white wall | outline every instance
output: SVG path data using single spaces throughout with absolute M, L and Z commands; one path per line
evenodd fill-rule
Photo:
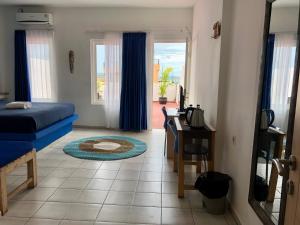
M 249 204 L 248 199 L 253 141 L 258 93 L 263 37 L 263 30 L 265 10 L 265 1 L 261 0 L 237 0 L 233 1 L 224 1 L 223 18 L 223 25 L 219 89 L 218 124 L 216 141 L 217 168 L 229 174 L 233 178 L 230 198 L 233 209 L 243 225 L 257 225 L 262 224 Z
M 270 30 L 271 33 L 282 32 L 296 32 L 298 28 L 298 19 L 299 11 L 298 7 L 285 7 L 281 8 L 273 7 L 272 12 Z
M 14 29 L 14 17 L 15 19 L 13 12 L 15 12 L 14 8 L 10 7 L 0 7 L 0 92 L 8 92 L 12 93 L 13 92 L 12 88 L 11 79 L 14 75 L 14 39 L 13 31 Z
M 39 8 L 24 8 L 24 12 L 49 12 L 53 13 L 54 19 L 54 24 L 56 55 L 58 90 L 58 101 L 70 101 L 75 104 L 77 113 L 79 114 L 80 118 L 76 124 L 94 126 L 105 126 L 105 118 L 103 106 L 99 106 L 91 105 L 90 55 L 89 42 L 91 38 L 98 38 L 102 36 L 101 32 L 110 31 L 154 31 L 156 38 L 162 38 L 185 37 L 185 33 L 181 32 L 185 27 L 192 28 L 192 9 L 166 9 L 144 8 L 47 8 L 43 9 Z M 68 66 L 68 51 L 72 49 L 75 53 L 75 70 L 74 74 L 70 74 Z M 11 90 L 13 90 L 13 70 L 11 70 L 7 73 L 2 71 L 0 67 L 0 74 L 4 73 L 7 77 L 12 75 L 11 79 L 7 79 L 5 84 Z M 13 45 L 4 54 L 10 54 L 13 49 Z M 14 59 L 10 56 L 9 61 L 10 68 L 12 66 L 10 61 Z M 13 31 L 9 30 L 9 35 L 13 37 Z M 14 21 L 16 7 L 12 14 Z M 11 45 L 11 39 L 4 44 Z
M 193 45 L 191 87 L 190 100 L 201 104 L 205 111 L 205 119 L 216 125 L 217 130 L 216 143 L 216 169 L 229 174 L 233 179 L 229 196 L 233 210 L 243 225 L 258 225 L 262 224 L 248 202 L 251 162 L 258 90 L 262 49 L 265 6 L 265 0 L 238 0 L 230 1 L 198 0 L 194 9 L 193 36 L 194 42 L 198 33 L 199 37 L 199 45 Z M 222 37 L 216 41 L 209 38 L 212 30 L 212 24 L 218 20 L 222 20 Z
M 199 0 L 194 7 L 193 26 L 192 51 L 192 61 L 190 83 L 189 103 L 194 104 L 200 104 L 201 108 L 203 108 L 205 112 L 205 120 L 213 126 L 217 125 L 218 92 L 219 80 L 220 53 L 221 45 L 221 38 L 216 39 L 210 38 L 213 34 L 213 24 L 218 21 L 222 21 L 222 4 L 223 0 Z

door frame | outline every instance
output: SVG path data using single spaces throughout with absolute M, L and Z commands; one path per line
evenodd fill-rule
M 275 225 L 268 214 L 263 210 L 259 204 L 254 198 L 254 187 L 256 171 L 257 157 L 257 150 L 258 138 L 260 123 L 261 106 L 262 94 L 263 80 L 266 57 L 267 42 L 270 29 L 271 16 L 272 10 L 272 3 L 276 0 L 266 0 L 265 17 L 264 29 L 263 44 L 263 50 L 261 64 L 261 70 L 259 82 L 258 95 L 255 128 L 253 147 L 251 172 L 249 193 L 248 200 L 249 203 L 252 207 L 261 220 L 267 225 Z M 292 148 L 294 127 L 296 109 L 297 101 L 298 87 L 300 67 L 300 42 L 299 38 L 300 26 L 300 14 L 299 12 L 298 22 L 297 41 L 297 45 L 295 59 L 295 65 L 293 81 L 293 87 L 290 105 L 288 125 L 286 146 L 285 151 L 285 158 L 288 159 L 292 152 Z M 285 220 L 286 208 L 287 201 L 286 186 L 282 185 L 282 193 L 280 207 L 280 212 L 278 223 L 280 225 L 284 224 Z M 285 171 L 286 174 L 283 177 L 282 184 L 286 184 L 286 183 L 289 178 L 289 171 Z M 299 11 L 300 13 L 300 6 Z
M 184 83 L 185 89 L 187 89 L 189 85 L 188 82 L 189 79 L 188 79 L 190 71 L 191 60 L 191 51 L 190 49 L 191 41 L 189 37 L 185 37 L 187 38 L 155 38 L 153 41 L 153 61 L 154 59 L 155 50 L 154 47 L 155 43 L 186 43 L 185 60 L 185 64 Z M 153 93 L 153 79 L 151 79 L 151 115 L 150 119 L 151 125 L 151 130 L 152 128 L 152 111 Z
M 300 148 L 300 142 L 293 138 L 293 136 L 299 136 L 300 134 L 298 129 L 296 129 L 296 133 L 294 133 L 295 129 L 299 127 L 300 121 L 294 119 L 299 117 L 300 111 L 300 95 L 298 99 L 298 92 L 300 84 L 299 82 L 300 64 L 300 5 L 299 7 L 298 21 L 297 40 L 296 52 L 295 55 L 296 59 L 292 91 L 290 106 L 289 115 L 288 125 L 288 129 L 287 133 L 291 134 L 287 137 L 286 146 L 285 159 L 287 159 L 293 154 L 293 150 L 295 147 Z M 291 206 L 296 205 L 297 200 L 293 194 L 293 197 L 287 195 L 286 185 L 283 185 L 282 186 L 283 194 L 284 194 L 280 208 L 283 213 L 279 218 L 279 224 L 289 224 L 294 214 L 293 220 L 295 220 L 295 216 L 296 208 Z M 283 177 L 283 184 L 286 184 L 290 177 L 294 181 L 296 189 L 299 185 L 300 173 L 297 178 L 297 171 L 299 174 L 299 168 L 300 156 L 297 155 L 297 167 L 295 171 L 286 171 L 286 173 Z M 300 195 L 299 190 L 298 191 L 297 196 L 299 199 Z M 287 214 L 289 216 L 284 216 Z M 297 182 L 295 182 L 296 178 Z

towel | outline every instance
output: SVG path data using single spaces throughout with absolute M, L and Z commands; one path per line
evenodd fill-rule
M 24 102 L 18 101 L 20 102 L 11 102 L 7 104 L 6 104 L 5 108 L 8 109 L 30 109 L 32 106 L 31 102 Z

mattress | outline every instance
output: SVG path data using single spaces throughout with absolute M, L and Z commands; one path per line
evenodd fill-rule
M 32 103 L 32 109 L 5 109 L 5 103 L 0 101 L 0 132 L 4 132 L 6 133 L 10 132 L 15 133 L 32 133 L 38 131 L 73 115 L 75 110 L 74 104 L 68 103 Z

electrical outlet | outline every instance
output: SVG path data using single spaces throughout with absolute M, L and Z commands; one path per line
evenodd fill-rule
M 236 143 L 236 136 L 232 136 L 232 142 L 234 146 Z

